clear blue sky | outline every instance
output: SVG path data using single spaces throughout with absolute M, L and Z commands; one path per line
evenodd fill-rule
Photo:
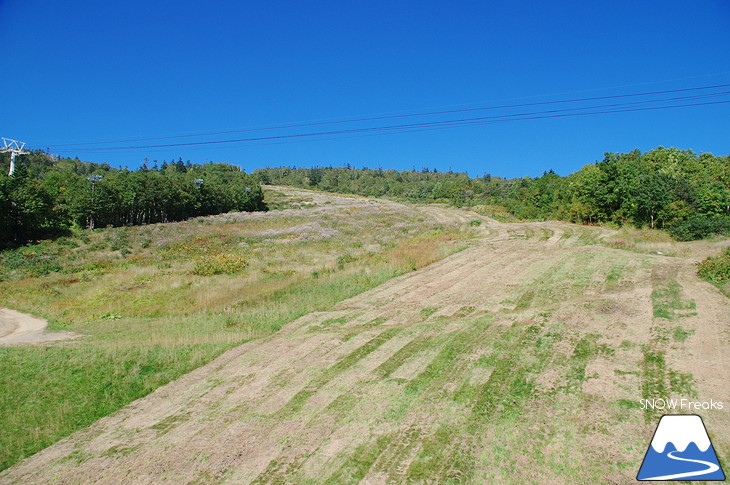
M 574 99 L 730 84 L 730 1 L 566 1 L 562 2 L 306 1 L 180 1 L 0 0 L 0 55 L 3 60 L 0 88 L 3 97 L 0 134 L 61 155 L 136 168 L 144 159 L 230 162 L 250 170 L 265 166 L 351 165 L 403 169 L 426 167 L 507 176 L 538 175 L 551 168 L 564 175 L 603 157 L 603 153 L 672 146 L 723 155 L 730 153 L 730 104 L 526 120 L 422 130 L 393 130 L 382 133 L 354 133 L 204 145 L 107 151 L 102 148 L 241 139 L 344 130 L 654 100 L 638 107 L 730 101 L 730 87 L 598 101 L 215 135 L 105 144 L 98 142 L 239 130 L 305 122 Z M 694 96 L 713 93 L 714 97 L 658 102 L 661 98 Z M 59 146 L 86 142 L 94 144 L 74 147 Z

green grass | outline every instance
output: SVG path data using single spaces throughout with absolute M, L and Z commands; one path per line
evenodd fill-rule
M 675 341 L 679 342 L 683 342 L 687 340 L 691 336 L 695 333 L 694 329 L 688 330 L 678 326 L 674 329 L 673 333 L 673 337 Z
M 606 275 L 605 280 L 606 289 L 613 290 L 620 288 L 621 279 L 626 271 L 626 262 L 617 262 L 612 265 L 609 271 Z
M 492 218 L 501 222 L 513 222 L 518 221 L 518 218 L 511 213 L 506 207 L 499 205 L 484 205 L 471 206 L 469 209 L 479 214 Z
M 544 346 L 540 347 L 536 345 L 542 331 L 542 324 L 537 322 L 525 323 L 515 322 L 507 333 L 503 336 L 504 342 L 504 350 L 495 360 L 494 367 L 487 382 L 476 393 L 472 413 L 478 420 L 491 420 L 497 417 L 509 419 L 519 414 L 526 402 L 534 397 L 535 388 L 534 377 L 542 369 L 549 359 L 550 351 L 550 346 Z
M 665 399 L 673 395 L 693 398 L 697 396 L 694 380 L 691 374 L 681 372 L 670 368 L 666 362 L 666 352 L 657 349 L 651 344 L 646 344 L 643 348 L 643 360 L 641 364 L 641 394 L 644 399 Z M 661 410 L 646 408 L 644 412 L 646 422 L 651 423 L 661 414 Z
M 0 421 L 3 431 L 0 435 L 0 468 L 4 468 L 38 450 L 55 442 L 58 438 L 87 425 L 177 377 L 205 363 L 229 346 L 222 344 L 194 344 L 196 345 L 115 347 L 105 346 L 78 346 L 70 347 L 52 346 L 0 348 L 0 416 Z
M 388 435 L 382 435 L 358 446 L 341 467 L 323 482 L 328 485 L 336 485 L 348 483 L 357 483 L 363 479 L 375 460 L 380 456 L 392 437 Z
M 607 264 L 605 255 L 586 252 L 568 256 L 559 256 L 541 266 L 535 272 L 524 279 L 512 298 L 503 303 L 512 305 L 515 312 L 550 305 L 557 301 L 562 301 L 581 296 L 592 283 L 592 278 L 597 269 Z
M 588 334 L 580 339 L 577 343 L 570 361 L 570 369 L 567 378 L 567 390 L 570 392 L 580 392 L 582 384 L 586 381 L 585 371 L 588 363 L 594 359 L 598 353 L 599 348 L 596 341 L 601 337 L 596 334 Z
M 436 312 L 438 311 L 438 307 L 429 306 L 420 310 L 421 315 L 424 320 L 427 319 Z
M 428 341 L 427 337 L 418 337 L 410 342 L 400 349 L 374 370 L 375 374 L 382 378 L 387 378 L 408 359 L 423 349 Z
M 416 482 L 427 481 L 436 476 L 441 477 L 447 482 L 457 479 L 462 476 L 468 476 L 474 459 L 470 454 L 465 456 L 460 460 L 456 460 L 454 454 L 453 437 L 459 435 L 462 430 L 453 425 L 441 424 L 436 430 L 431 437 L 424 440 L 419 453 L 407 470 L 408 482 Z
M 652 276 L 653 291 L 651 295 L 654 321 L 651 330 L 650 341 L 642 345 L 641 380 L 641 394 L 643 399 L 665 399 L 674 395 L 685 397 L 696 397 L 696 391 L 692 375 L 671 368 L 666 361 L 667 347 L 671 341 L 684 342 L 695 332 L 691 329 L 687 330 L 679 326 L 671 327 L 669 323 L 680 318 L 695 315 L 696 304 L 693 300 L 685 298 L 682 287 L 676 280 L 672 272 L 663 273 L 655 272 Z M 644 410 L 645 423 L 651 423 L 658 417 L 659 411 L 648 408 Z
M 696 310 L 696 303 L 692 300 L 684 299 L 682 295 L 682 287 L 677 281 L 669 281 L 655 287 L 652 293 L 653 312 L 654 318 L 662 318 L 670 320 L 697 314 L 689 310 Z
M 387 474 L 387 482 L 418 483 L 466 483 L 479 482 L 477 470 L 490 470 L 500 474 L 491 481 L 508 481 L 512 471 L 517 473 L 515 457 L 522 456 L 543 464 L 548 460 L 542 455 L 542 444 L 558 440 L 575 441 L 575 436 L 557 437 L 558 431 L 530 432 L 519 424 L 532 407 L 548 404 L 550 409 L 565 400 L 580 403 L 581 388 L 558 388 L 550 396 L 537 388 L 536 378 L 548 368 L 560 363 L 561 358 L 554 353 L 554 345 L 565 339 L 564 325 L 558 322 L 547 325 L 549 317 L 540 317 L 536 320 L 518 321 L 507 327 L 493 325 L 491 317 L 466 318 L 462 330 L 444 335 L 437 331 L 432 335 L 415 339 L 395 353 L 375 370 L 376 375 L 385 377 L 402 363 L 424 351 L 438 349 L 428 365 L 416 376 L 402 384 L 400 394 L 392 400 L 383 420 L 402 423 L 396 436 L 387 436 L 376 448 L 372 442 L 360 448 L 368 447 L 367 460 L 362 455 L 355 461 L 361 465 L 360 471 L 346 476 L 336 475 L 346 483 L 362 477 L 364 469 Z M 581 383 L 585 378 L 585 367 L 599 355 L 612 353 L 605 345 L 598 344 L 599 334 L 587 334 L 574 342 L 566 377 Z M 411 428 L 404 419 L 434 405 L 439 405 L 436 422 L 424 428 Z M 472 383 L 470 377 L 475 369 L 487 369 L 489 377 L 484 383 Z M 586 475 L 581 468 L 556 470 L 557 475 L 578 478 Z M 394 466 L 407 456 L 413 456 L 407 469 Z M 563 420 L 553 429 L 564 430 L 569 428 L 571 422 Z M 454 391 L 448 391 L 450 383 L 459 383 Z M 479 352 L 483 356 L 475 361 L 471 356 Z

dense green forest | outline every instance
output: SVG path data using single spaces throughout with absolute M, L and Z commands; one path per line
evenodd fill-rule
M 506 179 L 486 174 L 472 179 L 466 173 L 439 172 L 423 168 L 419 171 L 405 171 L 344 167 L 288 168 L 272 168 L 260 169 L 253 172 L 263 183 L 317 188 L 322 190 L 401 199 L 418 202 L 441 202 L 474 209 L 487 215 L 525 219 L 558 219 L 590 224 L 597 223 L 627 224 L 666 229 L 679 240 L 699 239 L 714 233 L 730 233 L 730 157 L 716 157 L 709 153 L 697 155 L 693 151 L 661 147 L 645 153 L 636 150 L 623 154 L 609 153 L 599 162 L 585 166 L 580 170 L 567 176 L 559 176 L 551 170 L 538 177 Z
M 92 219 L 96 227 L 131 225 L 183 220 L 187 218 L 233 211 L 266 210 L 258 179 L 241 171 L 239 167 L 222 163 L 198 164 L 185 163 L 181 160 L 149 168 L 144 164 L 139 170 L 115 169 L 106 164 L 96 164 L 68 158 L 57 159 L 39 151 L 18 157 L 13 175 L 8 177 L 9 154 L 0 154 L 0 245 L 7 246 L 63 234 L 73 227 L 88 227 Z M 92 184 L 90 180 L 93 175 L 99 180 Z

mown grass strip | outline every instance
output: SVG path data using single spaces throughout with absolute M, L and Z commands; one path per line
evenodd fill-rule
M 339 469 L 326 479 L 323 483 L 326 485 L 336 485 L 354 483 L 360 482 L 365 476 L 375 461 L 385 449 L 392 439 L 392 435 L 386 434 L 377 437 L 357 446 L 353 453 L 349 456 Z
M 566 391 L 577 393 L 581 392 L 582 385 L 586 378 L 585 373 L 588 363 L 594 359 L 598 352 L 597 340 L 601 336 L 597 334 L 589 334 L 582 337 L 577 343 L 575 347 L 569 363 L 570 369 L 567 376 Z
M 428 364 L 424 370 L 406 385 L 405 390 L 412 393 L 421 393 L 431 388 L 441 389 L 446 380 L 455 379 L 455 374 L 465 371 L 458 361 L 468 354 L 469 350 L 481 344 L 479 336 L 484 333 L 491 324 L 491 318 L 484 317 L 474 321 L 464 330 L 452 334 L 445 337 L 446 341 L 436 357 Z
M 378 348 L 383 344 L 401 332 L 402 328 L 392 328 L 382 332 L 349 354 L 332 366 L 324 371 L 321 375 L 312 382 L 312 386 L 319 388 L 326 384 L 336 376 L 348 369 Z
M 471 449 L 460 446 L 470 437 L 464 435 L 464 430 L 454 424 L 442 424 L 436 430 L 432 436 L 422 442 L 421 449 L 417 456 L 412 462 L 408 468 L 405 479 L 407 483 L 433 482 L 446 483 L 463 483 L 471 477 L 474 461 Z
M 307 388 L 298 392 L 280 409 L 276 413 L 274 419 L 283 419 L 301 410 L 309 398 L 316 393 L 316 391 L 329 382 L 334 378 L 351 367 L 374 351 L 403 330 L 399 328 L 392 328 L 382 332 L 343 358 L 332 366 L 326 369 L 309 384 Z
M 537 322 L 525 323 L 515 322 L 505 336 L 507 350 L 496 363 L 494 368 L 487 381 L 478 392 L 472 410 L 473 417 L 480 420 L 501 417 L 511 417 L 517 415 L 527 401 L 533 398 L 535 387 L 533 376 L 541 370 L 546 364 L 550 355 L 548 345 L 538 350 L 536 343 L 542 331 L 542 324 Z
M 663 284 L 656 286 L 652 293 L 653 312 L 654 318 L 662 318 L 672 320 L 681 317 L 694 315 L 697 313 L 687 313 L 687 311 L 697 309 L 694 300 L 682 298 L 682 286 L 676 281 L 672 280 Z
M 280 484 L 286 484 L 291 483 L 285 478 L 292 475 L 299 469 L 307 457 L 298 457 L 290 461 L 280 461 L 275 459 L 270 461 L 266 469 L 251 482 L 251 485 Z
M 697 394 L 693 376 L 670 368 L 666 363 L 665 352 L 653 348 L 649 345 L 645 345 L 642 350 L 643 356 L 641 367 L 641 390 L 643 399 L 666 399 L 673 395 L 680 395 L 684 397 L 696 397 Z M 646 423 L 654 421 L 655 417 L 663 411 L 647 407 L 644 412 Z
M 373 373 L 382 378 L 387 378 L 405 362 L 409 358 L 424 348 L 427 342 L 433 337 L 420 336 L 409 342 L 376 368 Z

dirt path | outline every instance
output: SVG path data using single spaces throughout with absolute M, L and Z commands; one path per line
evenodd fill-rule
M 1 483 L 404 483 L 408 482 L 625 483 L 633 480 L 656 421 L 637 406 L 646 393 L 730 402 L 730 384 L 721 371 L 728 369 L 730 303 L 717 290 L 694 277 L 691 259 L 608 248 L 598 243 L 616 232 L 561 223 L 505 224 L 452 208 L 421 207 L 424 214 L 442 221 L 482 219 L 483 236 L 462 252 L 338 304 L 333 310 L 305 315 L 269 338 L 247 343 L 44 450 L 0 474 Z M 656 318 L 656 290 L 676 284 L 684 301 L 694 301 L 695 313 Z M 727 411 L 702 414 L 718 449 L 730 447 L 730 417 Z M 691 373 L 695 387 L 686 390 L 675 383 L 682 373 Z M 675 339 L 677 326 L 689 336 Z M 661 381 L 661 391 L 651 391 L 651 386 Z
M 47 320 L 6 308 L 0 307 L 0 346 L 40 343 L 54 341 L 76 338 L 81 336 L 72 332 L 46 332 L 45 330 L 48 324 Z

